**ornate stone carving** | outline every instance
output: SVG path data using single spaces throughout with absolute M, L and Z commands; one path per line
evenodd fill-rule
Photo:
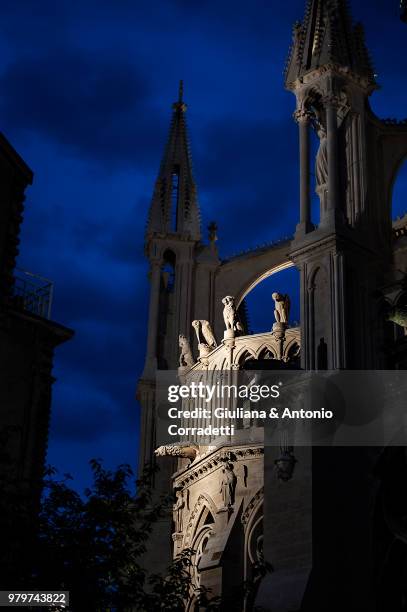
M 179 336 L 179 347 L 181 348 L 181 352 L 179 360 L 180 367 L 192 367 L 194 364 L 194 360 L 190 346 L 189 342 L 185 335 L 181 334 Z
M 291 304 L 289 296 L 287 294 L 283 294 L 278 292 L 273 292 L 272 297 L 275 303 L 274 315 L 277 323 L 283 323 L 287 324 L 289 319 L 290 306 Z
M 207 506 L 208 510 L 215 516 L 217 509 L 212 499 L 206 494 L 201 493 L 189 517 L 188 523 L 185 532 L 184 545 L 190 545 L 193 539 L 196 528 L 196 522 L 201 515 L 201 511 L 203 506 Z
M 159 446 L 153 453 L 157 456 L 175 456 L 183 458 L 187 458 L 193 461 L 196 457 L 200 448 L 196 444 L 188 442 L 183 443 L 166 445 Z
M 173 507 L 173 514 L 175 526 L 175 533 L 183 533 L 183 513 L 185 506 L 185 502 L 183 492 L 182 490 L 177 492 L 176 501 Z
M 292 478 L 295 466 L 297 460 L 294 455 L 292 447 L 282 447 L 281 450 L 280 455 L 275 461 L 275 467 L 277 474 L 278 479 L 286 482 Z
M 222 470 L 220 493 L 222 494 L 223 504 L 224 508 L 228 508 L 234 505 L 235 497 L 235 493 L 237 478 L 234 472 L 234 468 L 232 463 L 227 463 Z
M 240 322 L 237 314 L 237 310 L 235 304 L 235 298 L 232 296 L 227 296 L 222 299 L 222 303 L 224 304 L 223 315 L 224 320 L 227 331 L 238 332 L 242 332 L 243 328 Z
M 206 342 L 207 343 L 209 347 L 214 348 L 217 346 L 217 343 L 210 324 L 209 322 L 205 320 L 201 320 L 201 330 Z
M 219 450 L 205 458 L 199 458 L 197 464 L 191 465 L 176 478 L 176 486 L 182 488 L 186 487 L 215 471 L 226 461 L 230 461 L 230 455 L 228 451 Z M 246 447 L 239 449 L 234 449 L 234 459 L 237 460 L 259 457 L 264 454 L 264 446 L 257 446 L 255 447 Z
M 327 143 L 327 135 L 325 130 L 321 123 L 317 123 L 316 128 L 317 133 L 320 142 L 318 150 L 316 157 L 315 169 L 316 181 L 316 190 L 321 199 L 321 194 L 323 190 L 326 190 L 326 186 L 328 182 L 328 166 Z
M 205 344 L 211 349 L 215 348 L 217 347 L 217 343 L 210 324 L 208 320 L 193 320 L 192 325 L 196 334 L 198 342 L 198 345 Z M 201 333 L 205 342 L 203 343 L 201 342 L 201 338 L 200 333 Z
M 261 487 L 255 495 L 250 501 L 246 507 L 241 517 L 242 524 L 243 524 L 245 528 L 254 508 L 258 506 L 259 503 L 263 501 L 264 495 L 264 487 Z
M 307 110 L 303 108 L 299 108 L 293 113 L 293 117 L 296 122 L 299 123 L 304 122 L 308 123 L 313 118 L 313 114 Z

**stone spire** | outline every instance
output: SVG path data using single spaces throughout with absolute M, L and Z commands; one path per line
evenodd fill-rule
M 305 16 L 303 22 L 294 24 L 293 39 L 285 72 L 285 81 L 288 89 L 292 89 L 295 81 L 302 78 L 307 73 L 327 65 L 332 65 L 350 70 L 353 74 L 366 80 L 374 86 L 374 72 L 364 38 L 364 33 L 362 25 L 353 23 L 350 13 L 347 0 L 308 0 Z
M 147 240 L 155 233 L 164 234 L 177 234 L 198 241 L 201 237 L 199 208 L 197 198 L 197 192 L 192 170 L 192 165 L 185 114 L 187 107 L 183 99 L 183 82 L 180 80 L 178 100 L 173 104 L 173 112 L 169 135 L 160 167 L 151 204 L 147 229 Z

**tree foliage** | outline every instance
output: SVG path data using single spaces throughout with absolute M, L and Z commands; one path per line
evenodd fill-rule
M 180 611 L 185 609 L 185 602 L 193 592 L 207 610 L 218 609 L 215 599 L 210 600 L 207 592 L 194 586 L 192 576 L 194 550 L 186 550 L 171 563 L 166 575 L 148 574 L 143 564 L 143 554 L 147 551 L 149 538 L 156 522 L 170 510 L 173 500 L 170 495 L 155 499 L 151 485 L 153 470 L 147 467 L 139 480 L 135 480 L 130 465 L 121 465 L 114 471 L 106 470 L 99 460 L 91 460 L 93 483 L 82 496 L 70 486 L 70 477 L 66 474 L 61 480 L 54 469 L 47 470 L 38 520 L 32 537 L 26 539 L 17 556 L 11 555 L 16 563 L 8 563 L 3 578 L 11 588 L 70 591 L 70 611 L 83 611 L 128 610 L 146 612 L 161 610 Z M 13 515 L 20 522 L 22 504 L 20 498 L 9 498 L 9 521 L 13 522 Z
M 155 471 L 148 466 L 137 481 L 129 465 L 121 465 L 114 471 L 106 470 L 99 460 L 91 460 L 93 484 L 80 495 L 71 485 L 69 474 L 59 478 L 56 470 L 49 468 L 45 476 L 43 494 L 38 512 L 24 495 L 24 490 L 6 478 L 0 479 L 0 523 L 3 546 L 0 555 L 0 585 L 1 589 L 63 591 L 70 591 L 70 611 L 75 612 L 130 612 L 185 611 L 185 602 L 194 595 L 198 610 L 240 610 L 243 601 L 253 601 L 259 581 L 268 569 L 267 564 L 257 570 L 253 584 L 245 584 L 233 594 L 228 594 L 227 605 L 205 588 L 194 585 L 194 550 L 184 550 L 170 565 L 165 575 L 149 574 L 143 563 L 143 555 L 147 552 L 150 535 L 157 521 L 171 511 L 173 497 L 169 495 L 156 498 L 151 483 Z

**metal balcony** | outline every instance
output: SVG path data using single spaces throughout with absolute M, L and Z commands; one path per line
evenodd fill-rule
M 30 312 L 36 315 L 47 319 L 51 319 L 51 311 L 53 295 L 53 283 L 47 279 L 29 272 L 17 268 L 14 280 L 13 292 L 11 301 L 14 308 L 15 307 Z

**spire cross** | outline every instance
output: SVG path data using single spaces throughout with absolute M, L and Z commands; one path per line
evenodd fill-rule
M 185 112 L 188 106 L 184 103 L 183 98 L 184 89 L 183 80 L 180 80 L 179 85 L 178 96 L 178 100 L 173 105 L 173 109 L 176 111 L 180 111 Z

